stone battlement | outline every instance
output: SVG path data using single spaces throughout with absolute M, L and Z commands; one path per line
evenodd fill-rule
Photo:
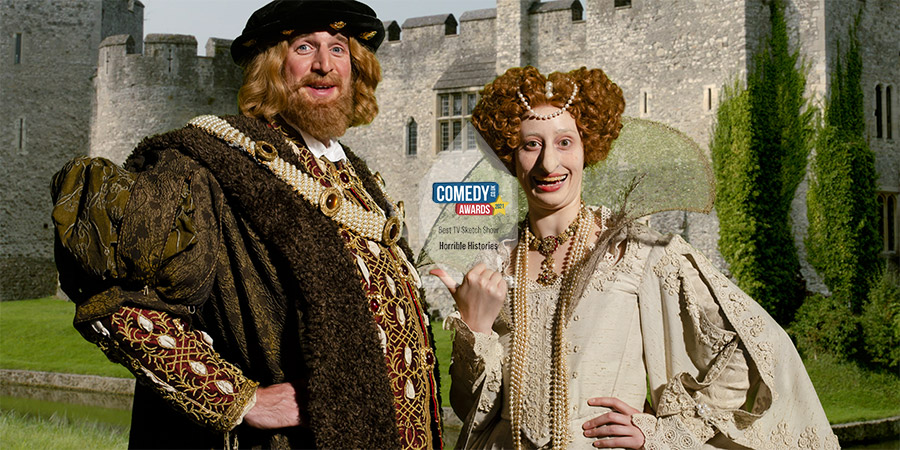
M 190 118 L 203 114 L 235 114 L 237 92 L 241 84 L 242 72 L 230 56 L 231 40 L 211 38 L 206 42 L 206 56 L 199 55 L 195 36 L 172 34 L 149 34 L 144 39 L 142 52 L 138 54 L 133 38 L 127 35 L 108 36 L 100 43 L 97 73 L 95 78 L 96 98 L 91 143 L 91 154 L 122 162 L 138 142 L 145 136 L 184 126 Z
M 129 35 L 116 35 L 107 37 L 100 43 L 97 77 L 97 83 L 101 84 L 130 86 L 144 84 L 156 85 L 163 84 L 178 84 L 202 81 L 215 84 L 234 83 L 234 78 L 230 76 L 221 77 L 223 71 L 228 72 L 240 69 L 232 62 L 230 54 L 231 40 L 215 38 L 209 38 L 205 46 L 206 56 L 199 56 L 197 42 L 195 36 L 174 34 L 149 34 L 144 39 L 142 52 L 138 54 L 133 38 Z

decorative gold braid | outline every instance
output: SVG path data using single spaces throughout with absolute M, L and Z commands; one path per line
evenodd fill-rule
M 400 220 L 395 216 L 388 218 L 380 208 L 376 207 L 368 209 L 355 202 L 342 202 L 333 195 L 326 195 L 329 188 L 338 187 L 325 178 L 326 168 L 322 168 L 320 161 L 316 159 L 307 151 L 319 169 L 308 174 L 279 157 L 271 144 L 261 141 L 254 141 L 224 120 L 216 116 L 205 115 L 193 118 L 188 124 L 206 132 L 245 152 L 258 163 L 270 170 L 276 177 L 293 188 L 300 197 L 323 210 L 333 220 L 367 238 L 378 241 L 384 241 L 389 245 L 395 243 L 402 233 Z M 285 141 L 302 157 L 301 149 L 290 138 Z M 336 194 L 341 198 L 347 195 Z
M 576 284 L 577 271 L 564 266 L 562 275 L 563 279 L 553 329 L 553 340 L 551 378 L 551 445 L 553 449 L 562 449 L 567 447 L 571 440 L 568 428 L 569 415 L 568 400 L 568 374 L 565 332 L 568 309 L 571 304 Z M 511 409 L 514 446 L 517 450 L 522 448 L 521 435 L 521 426 L 524 413 L 524 388 L 523 383 L 524 367 L 528 352 L 527 274 L 528 270 L 528 254 L 527 245 L 520 244 L 517 251 L 516 282 L 512 304 L 514 322 L 511 361 Z M 576 237 L 570 250 L 570 268 L 575 268 L 584 259 L 590 234 L 592 220 L 586 208 L 583 204 L 576 221 Z M 530 233 L 527 219 L 523 224 L 522 243 Z
M 111 360 L 121 363 L 133 373 L 139 381 L 150 387 L 165 400 L 186 414 L 197 423 L 222 432 L 232 429 L 237 423 L 258 387 L 257 383 L 245 377 L 238 368 L 221 358 L 212 348 L 212 340 L 205 332 L 192 330 L 179 319 L 170 316 L 164 312 L 125 306 L 109 317 L 109 331 L 95 321 L 92 329 L 83 331 L 84 336 L 98 345 Z

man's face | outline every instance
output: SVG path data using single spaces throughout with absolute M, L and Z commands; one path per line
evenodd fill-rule
M 321 31 L 298 36 L 289 43 L 289 49 L 284 68 L 286 78 L 308 105 L 324 105 L 336 99 L 347 90 L 351 89 L 351 62 L 348 39 L 342 35 Z

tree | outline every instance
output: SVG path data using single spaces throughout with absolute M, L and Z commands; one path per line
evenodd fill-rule
M 835 67 L 832 73 L 830 91 L 825 105 L 824 124 L 818 135 L 810 185 L 807 197 L 807 208 L 810 224 L 806 243 L 810 262 L 821 275 L 834 296 L 843 303 L 850 305 L 854 312 L 860 312 L 869 290 L 874 275 L 880 272 L 879 254 L 881 243 L 877 228 L 878 220 L 875 156 L 866 143 L 863 95 L 861 82 L 862 62 L 856 30 L 857 22 L 850 28 L 848 48 L 845 55 L 841 55 L 839 42 Z
M 753 56 L 745 89 L 741 89 L 739 83 L 726 88 L 718 111 L 710 145 L 717 179 L 717 196 L 716 207 L 720 224 L 719 248 L 741 288 L 763 305 L 776 320 L 786 326 L 805 297 L 805 284 L 800 273 L 799 259 L 794 245 L 790 214 L 792 201 L 805 172 L 814 131 L 813 120 L 815 112 L 804 96 L 806 85 L 806 71 L 798 51 L 790 49 L 782 0 L 769 2 L 771 31 Z

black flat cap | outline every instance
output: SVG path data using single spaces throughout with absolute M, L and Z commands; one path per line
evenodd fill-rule
M 275 0 L 254 12 L 249 19 L 241 35 L 233 41 L 231 48 L 232 59 L 239 65 L 244 65 L 256 55 L 276 43 L 288 38 L 293 34 L 320 31 L 338 32 L 348 37 L 356 38 L 362 45 L 375 52 L 382 42 L 385 35 L 383 24 L 369 6 L 354 0 Z

